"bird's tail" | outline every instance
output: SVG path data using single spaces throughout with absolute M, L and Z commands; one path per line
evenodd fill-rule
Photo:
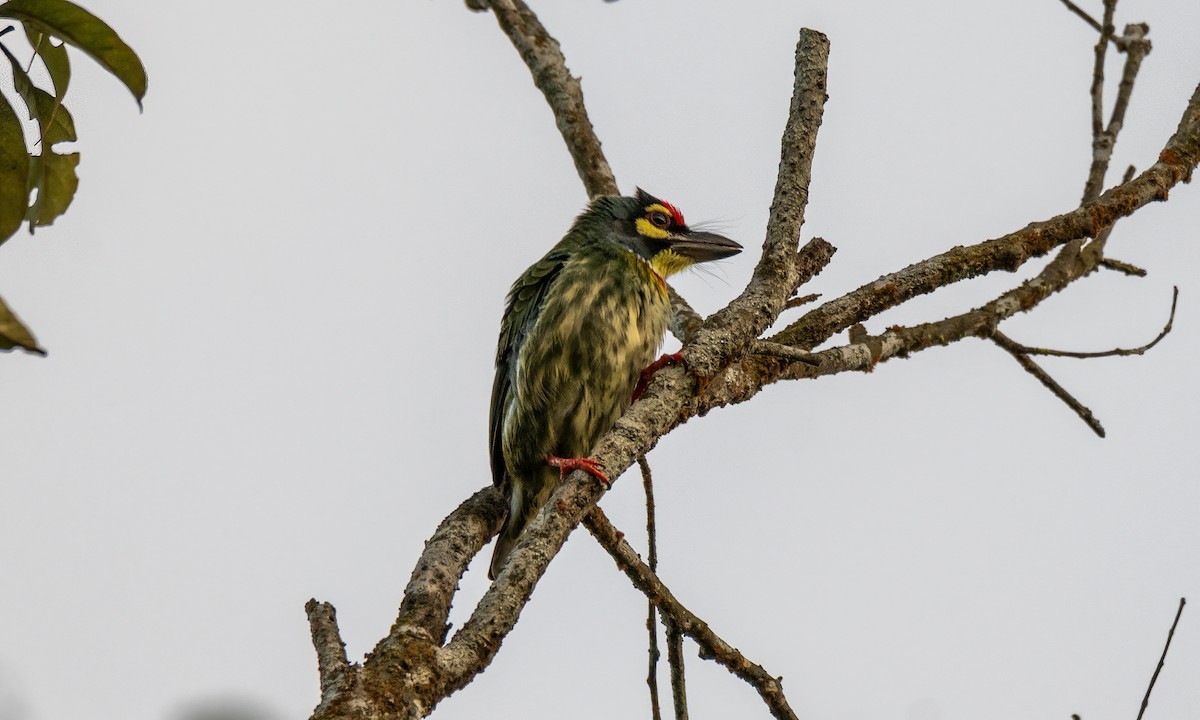
M 517 541 L 541 505 L 536 502 L 526 502 L 528 498 L 522 493 L 523 485 L 515 484 L 512 489 L 513 495 L 510 499 L 510 509 L 496 540 L 496 544 L 488 573 L 489 580 L 495 580 Z M 534 500 L 541 499 L 544 503 L 544 498 L 533 498 Z
M 516 537 L 508 537 L 509 523 L 506 521 L 505 525 L 498 536 L 489 568 L 488 575 L 489 580 L 495 580 L 498 575 L 500 570 L 507 559 L 516 541 Z

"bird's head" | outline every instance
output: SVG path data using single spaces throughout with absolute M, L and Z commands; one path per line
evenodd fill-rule
M 602 213 L 611 223 L 610 238 L 646 260 L 660 276 L 664 277 L 685 269 L 693 264 L 729 257 L 740 252 L 743 246 L 718 234 L 689 229 L 681 212 L 672 205 L 649 194 L 639 188 L 633 197 L 608 197 L 598 199 L 587 214 Z

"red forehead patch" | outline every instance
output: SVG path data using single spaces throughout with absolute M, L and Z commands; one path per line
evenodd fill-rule
M 674 205 L 666 201 L 660 201 L 662 205 L 668 209 L 672 215 L 676 224 L 685 227 L 686 223 L 682 214 Z

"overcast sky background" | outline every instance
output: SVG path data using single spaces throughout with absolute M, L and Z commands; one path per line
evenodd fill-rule
M 139 52 L 151 78 L 143 115 L 117 82 L 77 55 L 68 102 L 81 133 L 80 191 L 68 214 L 32 238 L 23 232 L 0 248 L 0 291 L 51 355 L 0 355 L 0 720 L 182 718 L 205 702 L 229 703 L 272 719 L 308 717 L 319 693 L 303 605 L 310 596 L 335 603 L 350 656 L 357 660 L 387 632 L 421 544 L 456 503 L 489 482 L 485 427 L 497 327 L 508 284 L 560 237 L 587 200 L 543 100 L 495 20 L 450 1 L 185 3 L 97 0 L 87 3 Z M 782 678 L 794 709 L 811 720 L 1068 718 L 1133 720 L 1180 596 L 1200 599 L 1200 487 L 1196 471 L 1200 338 L 1200 187 L 1186 186 L 1116 227 L 1109 253 L 1151 271 L 1145 280 L 1099 272 L 1002 327 L 1018 341 L 1084 351 L 1145 344 L 1165 323 L 1173 284 L 1182 290 L 1174 332 L 1146 357 L 1043 362 L 1106 426 L 1103 441 L 993 344 L 972 339 L 859 373 L 771 387 L 748 404 L 717 411 L 670 434 L 654 452 L 662 575 L 680 599 L 749 657 Z M 641 186 L 753 248 L 713 270 L 676 278 L 675 287 L 707 315 L 746 284 L 765 228 L 790 92 L 797 30 L 807 25 L 831 37 L 829 94 L 802 240 L 819 234 L 839 248 L 832 265 L 805 289 L 831 298 L 951 246 L 979 242 L 1076 207 L 1090 160 L 1089 89 L 1095 33 L 1057 1 L 761 2 L 576 1 L 533 4 L 581 78 L 593 121 L 623 190 Z M 436 710 L 439 718 L 648 718 L 644 601 L 584 531 L 557 558 L 491 668 Z M 1122 0 L 1116 23 L 1148 21 L 1152 40 L 1109 177 L 1153 163 L 1200 77 L 1200 2 Z M 1200 710 L 1200 616 L 1188 608 L 1146 717 L 1195 717 Z M 768 717 L 756 693 L 687 647 L 692 718 Z M 1036 261 L 1019 273 L 966 282 L 870 320 L 868 329 L 940 319 L 983 303 L 1041 268 Z M 627 475 L 602 504 L 637 547 L 645 548 L 640 480 Z M 452 620 L 458 627 L 486 587 L 487 547 L 463 580 Z M 1118 78 L 1123 56 L 1110 52 L 1109 79 Z

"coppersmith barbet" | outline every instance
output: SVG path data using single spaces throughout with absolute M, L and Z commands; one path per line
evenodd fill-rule
M 490 412 L 489 434 L 493 480 L 510 502 L 490 566 L 489 577 L 495 579 L 521 533 L 567 473 L 584 468 L 607 485 L 607 477 L 585 456 L 628 407 L 642 371 L 653 362 L 669 322 L 670 306 L 664 278 L 695 263 L 728 257 L 742 250 L 739 244 L 716 234 L 691 230 L 675 207 L 640 190 L 632 197 L 606 196 L 595 198 L 560 242 L 516 281 L 509 292 L 500 331 Z

